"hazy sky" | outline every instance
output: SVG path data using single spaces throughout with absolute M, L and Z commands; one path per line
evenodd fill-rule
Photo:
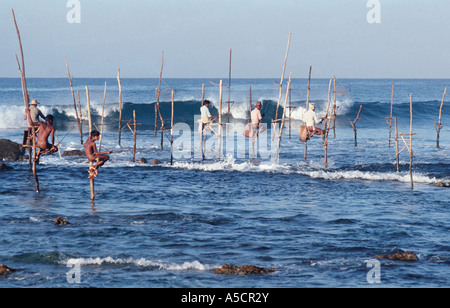
M 65 56 L 67 56 L 72 75 L 76 77 L 91 77 L 114 78 L 119 67 L 122 77 L 159 77 L 161 55 L 164 50 L 164 78 L 228 78 L 229 53 L 232 48 L 232 78 L 280 78 L 290 32 L 292 36 L 286 71 L 286 77 L 291 71 L 294 78 L 307 78 L 310 64 L 315 78 L 391 78 L 450 78 L 450 0 L 381 0 L 380 23 L 368 23 L 367 16 L 371 8 L 367 7 L 368 0 L 132 0 L 125 1 L 107 0 L 80 0 L 80 23 L 68 23 L 67 15 L 71 9 L 67 7 L 68 0 L 0 0 L 0 77 L 19 77 L 14 54 L 19 54 L 19 47 L 11 12 L 14 8 L 23 43 L 27 77 L 66 77 Z

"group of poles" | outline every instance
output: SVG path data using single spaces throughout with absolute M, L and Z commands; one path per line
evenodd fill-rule
M 274 119 L 272 119 L 272 141 L 277 137 L 277 148 L 273 163 L 278 164 L 280 149 L 285 121 L 289 119 L 289 132 L 291 127 L 290 123 L 292 110 L 297 107 L 291 107 L 290 101 L 292 73 L 290 73 L 286 88 L 286 92 L 282 116 L 278 118 L 282 97 L 285 72 L 291 38 L 290 32 L 284 61 L 282 75 L 279 85 L 279 95 Z M 399 133 L 397 127 L 397 117 L 393 117 L 392 110 L 393 103 L 394 85 L 392 85 L 391 111 L 390 116 L 385 118 L 389 125 L 389 146 L 391 140 L 395 140 L 396 148 L 397 171 L 399 171 L 399 154 L 405 149 L 409 151 L 410 161 L 411 189 L 413 187 L 413 180 L 412 169 L 413 155 L 412 144 L 413 138 L 412 125 L 413 121 L 412 114 L 412 95 L 410 95 L 410 132 L 406 134 Z M 161 86 L 164 58 L 163 52 L 158 87 L 156 91 L 155 116 L 155 126 L 154 133 L 156 137 L 158 126 L 158 116 L 161 124 L 161 149 L 163 149 L 164 132 L 170 130 L 169 140 L 171 145 L 171 152 L 170 163 L 173 164 L 173 138 L 174 116 L 174 100 L 175 90 L 171 89 L 171 110 L 170 127 L 165 127 L 165 122 L 160 109 Z M 336 112 L 337 108 L 336 103 L 336 77 L 329 80 L 328 97 L 328 104 L 326 110 L 323 142 L 324 148 L 324 163 L 327 168 L 328 137 L 329 131 L 335 128 Z M 228 106 L 228 122 L 223 122 L 222 106 L 223 88 L 223 80 L 219 84 L 219 110 L 218 123 L 211 123 L 206 126 L 218 136 L 218 151 L 217 158 L 220 162 L 222 150 L 222 126 L 230 123 L 230 114 L 231 62 L 231 48 L 230 51 L 230 58 Z M 135 161 L 137 133 L 136 111 L 133 109 L 133 120 L 126 121 L 122 120 L 122 89 L 119 68 L 117 76 L 119 91 L 119 116 L 118 145 L 121 146 L 121 132 L 126 126 L 130 129 L 134 137 L 133 156 L 132 161 Z M 12 9 L 13 18 L 18 37 L 21 57 L 21 64 L 16 54 L 17 63 L 21 78 L 23 96 L 26 108 L 29 108 L 30 100 L 27 88 L 25 74 L 25 66 L 22 45 L 19 31 L 14 14 Z M 81 105 L 79 92 L 77 90 L 78 102 L 78 108 L 72 83 L 73 77 L 70 73 L 66 58 L 66 64 L 76 117 L 80 135 L 81 144 L 83 144 L 83 137 Z M 32 140 L 30 147 L 30 164 L 35 179 L 36 191 L 39 192 L 39 183 L 36 170 L 36 162 L 31 158 L 36 156 L 36 132 L 33 126 L 30 136 Z M 87 109 L 89 133 L 95 125 L 92 121 L 88 86 L 86 86 Z M 441 120 L 442 107 L 446 92 L 445 88 L 438 121 L 435 125 L 437 133 L 437 147 L 439 147 L 439 134 L 442 127 Z M 200 135 L 202 158 L 205 158 L 206 133 L 203 129 Z M 355 146 L 357 146 L 356 135 L 356 123 L 360 118 L 362 104 L 356 118 L 350 120 L 355 136 Z M 100 137 L 103 133 L 104 119 L 104 110 L 106 95 L 106 81 L 103 99 L 103 108 L 100 127 Z M 309 108 L 310 85 L 312 68 L 310 66 L 307 93 L 306 112 Z M 90 184 L 91 200 L 94 200 L 97 193 L 94 188 L 94 178 L 90 176 Z M 202 104 L 205 96 L 205 85 L 202 84 Z M 331 106 L 331 89 L 333 85 L 334 102 Z M 307 159 L 307 139 L 305 143 L 304 159 Z M 395 137 L 391 137 L 392 123 L 394 123 Z M 404 147 L 399 149 L 399 140 L 404 142 Z M 250 113 L 252 109 L 251 102 L 251 85 L 250 88 Z M 211 126 L 218 126 L 217 133 Z M 99 151 L 101 148 L 101 136 L 99 142 Z M 90 167 L 94 164 L 90 161 Z M 122 126 L 123 121 L 127 123 Z

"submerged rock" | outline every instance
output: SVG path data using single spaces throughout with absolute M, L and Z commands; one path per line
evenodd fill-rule
M 58 225 L 66 225 L 70 224 L 70 223 L 63 219 L 64 218 L 58 217 L 57 217 L 55 221 L 55 224 Z
M 0 139 L 0 160 L 13 161 L 23 160 L 24 158 L 24 149 L 21 144 L 19 144 L 7 139 Z
M 64 151 L 63 156 L 84 156 L 85 154 L 85 152 L 84 151 L 76 150 L 73 150 L 69 151 Z
M 391 260 L 408 261 L 415 261 L 419 260 L 417 256 L 417 255 L 412 252 L 411 252 L 405 251 L 407 252 L 398 252 L 393 254 L 387 255 L 379 255 L 374 257 L 379 258 L 383 258 Z
M 241 267 L 233 266 L 225 264 L 220 268 L 216 268 L 214 272 L 216 274 L 238 275 L 250 275 L 267 274 L 275 272 L 277 270 L 272 269 L 262 268 L 255 266 L 249 265 L 245 265 Z
M 161 164 L 161 161 L 157 159 L 152 159 L 151 162 L 151 164 L 156 165 Z
M 15 271 L 15 269 L 10 268 L 3 264 L 1 264 L 0 267 L 0 276 L 2 275 L 6 275 L 11 273 Z
M 450 187 L 450 183 L 448 182 L 438 182 L 434 184 L 435 186 L 442 187 Z
M 145 158 L 140 158 L 138 162 L 142 164 L 143 164 L 147 163 L 147 159 Z
M 0 164 L 0 171 L 8 170 L 12 170 L 13 168 L 9 166 L 5 165 L 7 164 L 1 163 Z

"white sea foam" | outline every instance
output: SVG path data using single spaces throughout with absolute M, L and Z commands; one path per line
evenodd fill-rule
M 101 266 L 106 264 L 121 265 L 134 265 L 140 267 L 152 267 L 156 268 L 160 270 L 181 271 L 189 270 L 204 271 L 210 270 L 216 268 L 217 266 L 203 264 L 197 260 L 189 262 L 178 263 L 170 262 L 157 261 L 149 260 L 145 258 L 124 258 L 102 257 L 98 257 L 96 258 L 72 258 L 64 261 L 61 263 L 68 264 L 77 264 L 81 266 L 89 266 L 87 265 Z
M 298 174 L 307 176 L 312 178 L 316 178 L 328 180 L 356 180 L 379 181 L 395 181 L 408 183 L 411 181 L 409 172 L 386 172 L 366 171 L 354 170 L 344 171 L 328 169 L 316 169 L 304 164 L 294 166 L 285 164 L 283 165 L 278 165 L 267 162 L 255 164 L 250 161 L 239 163 L 229 155 L 223 161 L 208 163 L 184 162 L 175 162 L 172 167 L 190 170 L 207 171 L 226 171 L 249 172 L 255 172 L 278 173 L 287 175 L 292 174 Z M 439 181 L 435 177 L 431 177 L 417 173 L 413 173 L 413 181 L 417 183 L 429 184 L 433 184 Z

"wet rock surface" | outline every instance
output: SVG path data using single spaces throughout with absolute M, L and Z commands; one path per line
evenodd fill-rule
M 63 156 L 84 156 L 85 154 L 85 152 L 84 151 L 76 150 L 73 150 L 69 151 L 64 151 Z
M 55 225 L 66 225 L 70 224 L 69 222 L 64 219 L 60 217 L 57 217 L 55 220 Z
M 374 257 L 378 258 L 382 258 L 391 260 L 406 261 L 415 261 L 419 260 L 417 256 L 417 255 L 412 252 L 407 251 L 405 252 L 399 252 L 387 255 L 379 255 Z
M 4 160 L 7 161 L 14 161 L 23 160 L 24 158 L 24 149 L 21 144 L 19 144 L 7 139 L 0 139 L 0 161 Z
M 0 267 L 0 276 L 6 275 L 11 273 L 15 271 L 14 269 L 10 268 L 7 266 L 3 264 L 1 264 Z
M 215 274 L 236 275 L 254 275 L 267 274 L 272 273 L 277 271 L 273 269 L 271 269 L 263 268 L 255 266 L 249 265 L 245 265 L 241 267 L 224 264 L 221 268 L 216 268 L 214 272 Z

